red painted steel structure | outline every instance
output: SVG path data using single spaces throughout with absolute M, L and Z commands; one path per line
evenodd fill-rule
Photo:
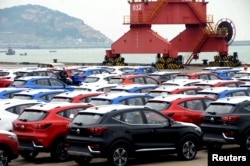
M 197 59 L 200 52 L 219 52 L 219 55 L 228 55 L 228 44 L 225 39 L 227 36 L 227 31 L 222 29 L 214 29 L 213 21 L 212 17 L 207 17 L 206 13 L 208 1 L 202 0 L 129 0 L 130 8 L 130 17 L 124 17 L 124 24 L 129 24 L 131 29 L 127 32 L 111 45 L 111 49 L 106 51 L 106 58 L 115 57 L 123 53 L 130 54 L 147 54 L 156 53 L 161 54 L 166 57 L 176 58 L 178 56 L 178 52 L 189 52 L 191 53 L 185 64 L 189 64 L 193 59 Z M 185 24 L 185 30 L 171 40 L 172 41 L 168 41 L 150 28 L 152 24 Z

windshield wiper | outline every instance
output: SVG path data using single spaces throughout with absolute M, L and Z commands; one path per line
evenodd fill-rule
M 18 119 L 21 121 L 27 122 L 27 119 Z
M 84 124 L 80 122 L 75 122 L 73 123 L 79 126 L 82 126 Z
M 216 112 L 206 112 L 212 115 L 216 115 Z

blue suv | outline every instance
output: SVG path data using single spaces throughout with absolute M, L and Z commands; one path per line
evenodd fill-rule
M 94 97 L 92 97 L 89 103 L 97 106 L 100 105 L 121 104 L 126 105 L 145 105 L 148 100 L 154 97 L 150 95 L 145 93 L 128 93 L 124 92 L 126 93 L 110 93 L 104 94 Z
M 74 85 L 79 85 L 83 82 L 86 77 L 91 75 L 94 74 L 102 74 L 107 73 L 105 74 L 110 74 L 112 73 L 107 70 L 100 68 L 96 67 L 96 68 L 91 67 L 87 67 L 87 68 L 80 69 L 82 70 L 74 74 L 71 78 Z
M 197 94 L 206 95 L 212 97 L 216 99 L 224 98 L 225 97 L 242 96 L 250 96 L 250 88 L 244 87 L 214 87 L 212 88 L 207 88 L 197 92 Z
M 214 73 L 218 75 L 221 79 L 226 80 L 231 80 L 232 78 L 232 76 L 233 78 L 235 74 L 241 70 L 239 69 L 227 69 L 223 70 L 212 70 L 212 73 Z
M 25 77 L 21 77 L 17 79 L 14 80 L 9 87 L 23 88 L 38 89 L 62 89 L 72 91 L 75 89 L 73 86 L 68 85 L 62 81 L 56 78 L 51 77 L 47 76 L 29 76 Z

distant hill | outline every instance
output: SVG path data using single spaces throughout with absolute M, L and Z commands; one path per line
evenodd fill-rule
M 91 47 L 106 47 L 111 45 L 112 41 L 98 30 L 96 30 L 84 23 L 84 21 L 77 18 L 72 17 L 64 13 L 41 6 L 37 5 L 23 5 L 4 9 L 0 9 L 0 47 L 5 47 L 5 48 L 9 45 L 16 48 L 18 47 L 21 48 L 45 48 L 70 47 L 74 48 Z

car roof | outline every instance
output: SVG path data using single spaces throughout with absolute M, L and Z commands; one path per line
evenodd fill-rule
M 245 87 L 210 87 L 212 88 L 207 88 L 200 91 L 197 93 L 201 93 L 205 92 L 209 93 L 213 93 L 217 94 L 225 91 L 234 91 L 247 90 L 249 89 L 250 90 L 249 88 Z
M 30 88 L 22 88 L 8 87 L 2 87 L 4 88 L 0 88 L 0 93 L 7 92 L 15 92 L 27 90 Z
M 172 74 L 179 74 L 182 72 L 178 71 L 158 71 L 148 74 L 151 75 L 159 75 Z
M 53 79 L 57 79 L 49 76 L 24 76 L 26 77 L 22 77 L 15 79 L 18 80 L 23 80 L 28 81 L 26 80 L 40 79 L 48 78 Z
M 232 104 L 236 104 L 246 101 L 250 101 L 250 96 L 235 96 L 231 97 L 227 97 L 218 99 L 216 101 L 210 102 L 213 103 L 219 103 Z
M 128 105 L 116 104 L 112 104 L 114 105 L 103 105 L 90 107 L 80 112 L 89 113 L 93 113 L 104 114 L 112 111 L 126 109 L 139 108 L 137 109 L 147 108 L 149 107 L 142 106 Z
M 190 89 L 202 89 L 200 87 L 196 86 L 164 86 L 157 88 L 151 91 L 168 91 L 168 92 L 176 90 L 188 89 L 192 90 Z
M 62 92 L 67 92 L 67 90 L 61 89 L 27 89 L 29 90 L 25 90 L 17 93 L 15 94 L 27 94 L 32 95 L 40 93 L 44 93 L 42 94 L 47 93 L 60 92 L 64 93 Z
M 39 104 L 40 103 L 45 103 L 39 100 L 31 100 L 15 99 L 2 99 L 0 100 L 0 104 L 2 108 L 2 109 L 6 107 L 13 106 L 20 104 L 24 104 L 35 103 Z
M 91 104 L 87 103 L 75 103 L 59 102 L 54 102 L 50 103 L 44 103 L 32 106 L 28 108 L 25 109 L 35 110 L 33 109 L 38 110 L 47 111 L 52 109 L 64 107 L 75 106 L 92 106 Z
M 84 91 L 98 91 L 96 90 L 104 88 L 108 87 L 106 88 L 110 87 L 114 87 L 118 85 L 119 84 L 82 84 L 84 85 L 76 86 L 72 86 L 74 87 L 74 91 L 81 91 L 79 90 Z
M 54 96 L 55 97 L 70 97 L 70 98 L 81 95 L 84 96 L 85 95 L 98 94 L 102 94 L 105 92 L 101 92 L 91 91 L 93 92 L 85 91 L 71 91 L 69 92 L 68 90 L 67 92 L 61 93 Z
M 212 85 L 219 83 L 228 83 L 226 82 L 232 83 L 239 82 L 239 80 L 204 80 L 196 84 L 197 86 L 201 84 Z
M 127 84 L 123 85 L 119 85 L 111 89 L 123 89 L 127 90 L 131 89 L 138 88 L 140 89 L 146 87 L 144 88 L 149 87 L 157 87 L 160 85 L 152 84 Z
M 143 96 L 154 97 L 148 94 L 142 93 L 132 93 L 122 92 L 120 93 L 110 93 L 102 94 L 98 96 L 92 97 L 92 99 L 105 99 L 112 100 L 118 98 L 127 97 L 125 98 L 130 97 Z
M 162 85 L 167 84 L 172 84 L 185 85 L 191 83 L 197 83 L 202 81 L 202 79 L 171 79 L 173 80 L 169 80 L 162 83 Z
M 203 97 L 201 98 L 205 97 L 210 98 L 204 95 L 193 95 L 177 94 L 170 94 L 172 95 L 161 96 L 157 96 L 153 98 L 148 100 L 149 101 L 161 101 L 172 102 L 176 100 L 183 99 L 191 99 L 189 98 L 194 99 L 200 98 Z

